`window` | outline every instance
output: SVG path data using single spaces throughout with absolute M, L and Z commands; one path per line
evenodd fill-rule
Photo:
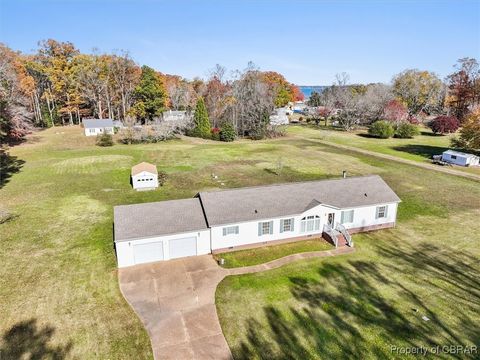
M 457 156 L 455 155 L 451 155 L 451 159 L 454 160 L 458 159 L 457 158 Z
M 315 216 L 311 215 L 313 216 L 308 216 L 301 219 L 301 232 L 305 232 L 318 231 L 320 228 L 320 217 L 317 215 Z
M 353 223 L 354 215 L 354 210 L 347 210 L 341 212 L 341 222 L 342 224 L 349 223 Z
M 290 218 L 288 219 L 281 219 L 280 222 L 280 232 L 290 232 L 294 231 L 294 218 Z
M 223 230 L 223 236 L 225 236 L 235 234 L 239 234 L 239 226 L 237 225 L 238 226 L 234 226 L 224 227 Z
M 266 222 L 259 222 L 258 225 L 258 235 L 260 236 L 268 234 L 273 234 L 273 221 L 270 221 Z
M 89 133 L 95 133 L 95 129 L 89 129 Z
M 376 209 L 376 218 L 386 218 L 387 216 L 387 212 L 388 208 L 385 204 L 385 206 L 378 206 Z

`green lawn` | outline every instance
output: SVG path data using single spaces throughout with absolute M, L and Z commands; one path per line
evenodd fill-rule
M 340 358 L 371 359 L 400 357 L 391 352 L 391 346 L 474 345 L 480 343 L 480 271 L 479 256 L 480 183 L 473 181 L 436 173 L 416 167 L 374 159 L 359 158 L 376 169 L 404 201 L 400 204 L 397 228 L 354 235 L 356 252 L 348 255 L 297 262 L 281 268 L 261 273 L 228 277 L 223 280 L 216 292 L 217 308 L 223 331 L 236 359 L 335 359 Z M 453 358 L 479 358 L 474 355 L 453 356 Z M 422 316 L 428 317 L 431 321 L 423 321 Z M 439 358 L 451 358 L 446 353 Z M 313 144 L 309 149 L 315 151 Z
M 298 125 L 289 127 L 289 134 L 330 142 L 337 144 L 350 146 L 415 161 L 431 163 L 432 155 L 439 155 L 444 151 L 450 149 L 450 140 L 456 135 L 434 135 L 429 128 L 421 127 L 421 134 L 411 139 L 401 139 L 397 138 L 381 139 L 370 137 L 368 135 L 367 130 L 359 130 L 348 132 L 334 129 L 330 127 L 310 125 Z M 476 174 L 480 174 L 480 167 L 466 167 L 454 166 L 453 169 Z
M 320 238 L 321 239 L 307 240 L 272 246 L 268 246 L 230 252 L 215 255 L 216 260 L 221 258 L 225 259 L 224 268 L 230 268 L 248 266 L 260 264 L 284 257 L 292 254 L 316 251 L 329 250 L 335 248 L 331 244 Z
M 374 352 L 380 342 L 363 340 L 370 335 L 377 339 L 381 325 L 365 318 L 361 311 L 379 317 L 385 302 L 399 313 L 395 299 L 400 285 L 438 315 L 439 319 L 422 325 L 440 336 L 447 334 L 442 325 L 463 341 L 471 340 L 476 333 L 470 323 L 478 320 L 478 268 L 477 234 L 468 230 L 476 226 L 479 215 L 479 184 L 472 181 L 387 162 L 375 158 L 337 149 L 314 141 L 319 134 L 314 130 L 274 140 L 256 141 L 243 140 L 227 144 L 188 138 L 148 145 L 118 145 L 108 148 L 95 147 L 95 138 L 86 138 L 79 127 L 49 129 L 33 134 L 27 143 L 11 148 L 8 166 L 3 166 L 0 182 L 0 210 L 7 210 L 17 217 L 0 225 L 0 342 L 2 358 L 19 358 L 36 349 L 36 357 L 100 358 L 104 359 L 151 358 L 150 341 L 140 322 L 119 292 L 112 236 L 113 205 L 189 197 L 201 190 L 336 177 L 345 169 L 352 175 L 378 173 L 390 183 L 403 199 L 400 224 L 397 229 L 355 237 L 357 252 L 354 256 L 295 264 L 280 270 L 250 277 L 228 278 L 218 291 L 221 320 L 228 340 L 237 355 L 242 341 L 250 350 L 248 324 L 251 319 L 267 326 L 261 336 L 273 337 L 265 317 L 267 308 L 278 309 L 287 321 L 278 325 L 293 326 L 292 334 L 300 335 L 288 306 L 296 307 L 302 316 L 309 316 L 304 311 L 314 308 L 315 291 L 327 291 L 331 277 L 323 276 L 320 269 L 334 274 L 340 290 L 353 291 L 336 305 L 335 297 L 328 301 L 336 312 L 336 306 L 356 307 L 358 311 L 351 314 L 353 326 L 359 328 L 358 340 Z M 139 161 L 151 161 L 169 175 L 165 186 L 154 192 L 134 192 L 129 185 L 130 167 Z M 329 315 L 312 313 L 326 318 L 314 330 L 304 327 L 307 332 L 336 334 L 338 341 L 349 334 L 332 328 Z M 313 300 L 301 297 L 292 291 L 293 282 L 313 295 Z M 365 295 L 353 294 L 356 282 L 367 281 Z M 400 340 L 403 333 L 397 335 L 388 325 L 384 334 Z M 302 337 L 301 342 L 321 340 L 315 335 Z M 441 269 L 435 270 L 436 263 L 430 264 L 435 257 L 439 257 Z M 462 314 L 444 310 L 462 307 Z M 293 347 L 286 338 L 283 351 Z M 354 343 L 345 341 L 345 353 Z M 401 257 L 389 255 L 397 249 Z M 405 308 L 407 319 L 414 318 Z M 413 269 L 410 260 L 420 265 Z M 393 285 L 384 284 L 384 276 Z M 246 310 L 239 315 L 240 305 Z

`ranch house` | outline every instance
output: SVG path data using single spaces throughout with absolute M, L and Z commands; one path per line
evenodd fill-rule
M 114 207 L 114 232 L 118 266 L 122 267 L 151 262 L 234 250 L 294 241 L 323 236 L 337 246 L 353 246 L 350 233 L 394 227 L 396 222 L 398 197 L 380 176 L 372 175 L 328 180 L 291 183 L 204 192 L 198 193 L 194 198 L 150 203 L 118 206 Z

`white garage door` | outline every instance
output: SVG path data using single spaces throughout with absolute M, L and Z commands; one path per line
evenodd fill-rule
M 139 264 L 151 262 L 164 260 L 163 249 L 163 242 L 153 242 L 155 243 L 138 244 L 134 245 L 134 256 L 135 264 Z
M 196 237 L 188 237 L 190 238 L 175 239 L 169 241 L 169 256 L 171 259 L 183 257 L 196 255 L 196 249 L 197 241 Z

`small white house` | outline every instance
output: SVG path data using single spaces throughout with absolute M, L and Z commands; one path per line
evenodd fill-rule
M 165 260 L 182 257 L 224 252 L 233 250 L 320 237 L 331 234 L 349 237 L 350 233 L 395 227 L 399 198 L 381 177 L 373 175 L 338 179 L 262 186 L 199 193 L 195 198 L 114 207 L 114 226 L 115 244 L 118 266 L 123 267 L 149 262 Z
M 169 111 L 165 111 L 162 115 L 164 121 L 181 121 L 187 118 L 188 116 L 187 111 L 181 111 L 167 110 Z
M 143 162 L 139 164 L 132 167 L 131 172 L 131 179 L 133 188 L 138 191 L 147 190 L 152 190 L 158 188 L 159 185 L 158 180 L 158 174 L 156 166 L 147 162 Z
M 270 114 L 269 121 L 270 119 L 270 124 L 275 125 L 284 125 L 289 124 L 289 119 L 287 115 L 287 109 L 285 108 L 277 108 L 271 116 Z
M 114 125 L 112 119 L 84 119 L 82 122 L 84 130 L 86 136 L 96 136 L 103 133 L 114 134 Z
M 456 151 L 452 150 L 448 150 L 443 152 L 441 157 L 442 161 L 450 163 L 461 166 L 478 166 L 480 162 L 480 158 L 478 156 L 471 154 Z

